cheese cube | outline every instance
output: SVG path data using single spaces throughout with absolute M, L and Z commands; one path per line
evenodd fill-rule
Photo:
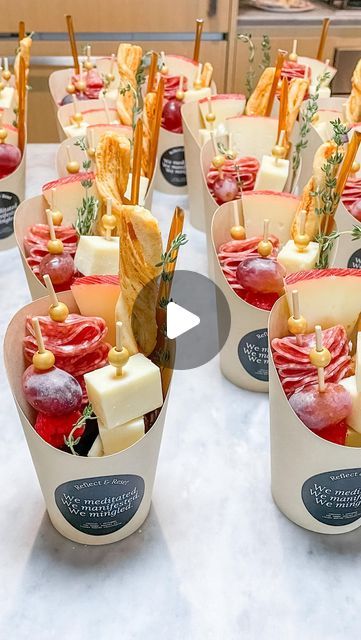
M 119 237 L 111 237 L 108 241 L 105 237 L 99 236 L 80 236 L 74 260 L 75 265 L 79 272 L 85 276 L 96 275 L 117 275 L 119 271 Z
M 89 276 L 82 278 L 76 278 L 71 286 L 71 290 L 75 299 L 76 304 L 79 308 L 81 315 L 91 317 L 95 316 L 103 318 L 106 323 L 108 331 L 106 337 L 106 342 L 114 346 L 116 341 L 115 318 L 115 310 L 121 290 L 119 276 Z
M 14 106 L 15 98 L 15 92 L 14 88 L 6 86 L 0 93 L 0 109 L 6 110 L 10 109 Z
M 86 129 L 89 125 L 90 124 L 83 120 L 79 126 L 76 124 L 69 125 L 63 127 L 66 134 L 68 138 L 77 137 L 75 136 L 80 136 L 84 137 L 86 134 Z
M 138 353 L 129 358 L 127 363 L 123 368 L 122 376 L 117 376 L 115 368 L 111 365 L 85 374 L 84 378 L 90 402 L 96 415 L 104 427 L 111 429 L 152 411 L 162 406 L 163 400 L 161 380 L 159 368 L 142 354 Z
M 145 430 L 144 419 L 141 417 L 115 427 L 111 429 L 105 428 L 98 420 L 99 428 L 99 432 L 103 447 L 104 455 L 110 455 L 126 449 L 131 446 L 141 438 L 144 436 Z
M 358 393 L 356 383 L 356 376 L 351 376 L 340 381 L 340 384 L 350 393 L 352 402 L 352 409 L 350 414 L 346 419 L 347 425 L 356 431 L 361 433 L 361 393 Z
M 315 267 L 318 259 L 319 245 L 317 242 L 311 242 L 305 247 L 303 251 L 299 251 L 293 240 L 289 240 L 283 247 L 278 254 L 277 259 L 285 268 L 287 273 L 288 274 L 300 271 L 310 270 Z
M 289 171 L 289 160 L 281 159 L 276 160 L 273 156 L 264 155 L 262 158 L 261 165 L 256 178 L 255 185 L 255 190 L 270 190 L 282 192 L 286 184 Z
M 87 457 L 102 457 L 104 454 L 102 441 L 99 434 L 94 441 L 94 442 L 87 455 Z
M 211 96 L 211 89 L 208 87 L 202 87 L 204 88 L 196 89 L 191 89 L 185 92 L 184 93 L 184 103 L 186 103 L 198 101 L 204 98 L 212 97 Z

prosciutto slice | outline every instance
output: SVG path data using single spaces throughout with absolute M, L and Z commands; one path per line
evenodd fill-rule
M 310 384 L 316 384 L 318 380 L 317 370 L 311 363 L 309 359 L 309 352 L 316 345 L 315 332 L 302 336 L 302 346 L 298 345 L 295 336 L 273 339 L 272 344 L 273 359 L 285 392 L 288 397 Z M 345 328 L 341 325 L 337 325 L 322 331 L 322 344 L 330 351 L 332 358 L 330 363 L 325 369 L 325 381 L 337 383 L 346 376 L 350 368 L 351 359 L 348 340 Z

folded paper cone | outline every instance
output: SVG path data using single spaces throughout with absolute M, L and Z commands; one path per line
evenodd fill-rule
M 227 340 L 220 354 L 220 364 L 222 372 L 226 378 L 239 387 L 253 391 L 268 392 L 268 343 L 267 330 L 269 311 L 257 308 L 247 303 L 235 293 L 225 278 L 218 259 L 218 249 L 222 244 L 231 240 L 230 230 L 234 223 L 234 203 L 226 203 L 217 209 L 213 217 L 211 232 L 211 245 L 214 275 L 216 283 L 225 296 L 231 310 L 231 329 Z M 292 221 L 299 202 L 297 198 L 291 195 L 272 192 L 252 192 L 243 195 L 243 209 L 244 215 L 239 222 L 245 226 L 247 237 L 262 235 L 263 223 L 263 217 L 262 212 L 267 211 L 267 215 L 270 220 L 270 232 L 279 237 L 281 244 L 288 240 Z
M 155 173 L 155 177 L 154 188 L 160 192 L 172 195 L 186 195 L 188 191 L 184 149 L 184 137 L 183 133 L 174 133 L 161 127 L 159 135 L 158 152 L 158 158 Z M 198 66 L 194 61 L 183 56 L 173 55 L 166 55 L 165 59 L 169 77 L 176 76 L 182 76 L 188 80 L 188 89 L 193 89 L 193 84 Z M 212 93 L 216 93 L 216 86 L 212 81 L 211 86 Z
M 351 233 L 346 233 L 348 234 L 341 235 L 338 240 L 336 253 L 334 263 L 335 267 L 346 268 L 361 269 L 361 240 L 353 240 Z M 335 215 L 335 219 L 337 226 L 337 230 L 341 232 L 346 231 L 351 232 L 354 226 L 356 225 L 360 226 L 361 223 L 348 211 L 342 201 L 340 201 Z
M 23 396 L 21 381 L 24 365 L 22 338 L 25 334 L 25 316 L 46 315 L 50 303 L 47 297 L 31 303 L 20 310 L 13 318 L 6 333 L 4 345 L 5 362 L 9 381 L 50 518 L 55 528 L 65 537 L 79 543 L 95 545 L 112 543 L 131 535 L 141 526 L 149 512 L 157 463 L 167 407 L 166 400 L 156 421 L 144 437 L 127 449 L 111 456 L 95 458 L 74 456 L 54 448 L 45 442 L 36 432 L 30 423 L 35 415 Z M 71 313 L 79 312 L 70 291 L 58 295 L 59 299 L 67 304 Z
M 323 439 L 308 429 L 293 411 L 283 390 L 272 356 L 270 355 L 270 411 L 272 495 L 279 509 L 293 522 L 307 529 L 321 533 L 337 534 L 350 531 L 359 527 L 361 523 L 361 449 L 342 446 Z M 323 329 L 340 322 L 350 329 L 356 323 L 360 310 L 361 276 L 337 276 L 337 270 L 332 270 L 333 277 L 322 279 L 322 288 L 329 293 L 322 296 L 319 310 L 314 306 L 316 279 L 311 279 L 293 287 L 299 289 L 302 314 L 310 320 L 310 332 L 315 323 L 320 323 Z M 285 295 L 274 306 L 270 314 L 269 323 L 270 354 L 273 339 L 288 335 L 287 322 L 290 313 Z
M 16 245 L 16 241 L 14 231 L 14 219 L 15 213 L 20 203 L 24 200 L 25 194 L 26 151 L 26 143 L 24 150 L 19 166 L 9 175 L 0 180 L 0 250 L 6 250 Z M 9 135 L 6 141 L 12 144 L 17 144 L 17 134 L 9 130 Z
M 104 101 L 101 99 L 93 99 L 89 100 L 79 100 L 78 103 L 79 111 L 83 116 L 83 121 L 79 128 L 80 132 L 87 125 L 108 124 L 108 117 L 104 107 Z M 66 138 L 70 138 L 78 136 L 77 130 L 78 126 L 73 126 L 71 131 L 67 130 L 69 126 L 72 125 L 71 118 L 74 114 L 74 103 L 69 103 L 59 107 L 57 114 L 58 121 Z M 108 107 L 108 113 L 110 117 L 110 125 L 115 124 L 119 124 L 119 120 L 115 102 L 116 101 L 107 99 L 106 103 Z
M 199 186 L 202 182 L 202 174 L 199 159 L 200 150 L 203 144 L 200 134 L 200 129 L 210 128 L 210 125 L 206 123 L 205 117 L 208 112 L 208 99 L 206 98 L 196 102 L 192 102 L 184 104 L 181 111 L 182 115 L 184 142 L 184 147 L 188 187 L 190 220 L 191 225 L 200 230 L 205 232 L 205 217 L 203 196 L 202 191 Z M 241 94 L 218 94 L 211 97 L 212 111 L 216 117 L 214 125 L 216 131 L 219 124 L 225 129 L 224 123 L 227 118 L 242 115 L 245 105 L 245 97 Z
M 49 79 L 49 88 L 52 99 L 53 108 L 59 139 L 61 141 L 65 139 L 66 137 L 58 118 L 58 110 L 63 98 L 67 95 L 66 88 L 71 78 L 74 74 L 74 69 L 69 68 L 57 70 L 50 74 Z

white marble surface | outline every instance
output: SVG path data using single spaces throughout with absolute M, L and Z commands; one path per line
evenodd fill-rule
M 338 640 L 359 636 L 359 572 L 361 568 L 361 532 L 329 537 L 307 532 L 287 521 L 274 506 L 270 493 L 268 416 L 267 397 L 239 390 L 220 376 L 217 359 L 194 371 L 176 372 L 167 418 L 151 512 L 140 531 L 124 541 L 107 547 L 79 546 L 61 537 L 50 524 L 3 370 L 1 391 L 0 504 L 1 537 L 0 554 L 0 637 L 9 640 L 49 640 L 117 637 L 123 640 L 273 640 Z M 2 336 L 12 315 L 29 297 L 17 250 L 0 253 L 1 329 Z M 39 194 L 41 185 L 55 176 L 54 161 L 55 145 L 29 145 L 28 196 Z M 205 243 L 202 234 L 188 228 L 190 241 L 182 253 L 181 266 L 206 273 Z M 164 229 L 175 202 L 165 197 L 155 203 L 154 212 L 161 215 Z

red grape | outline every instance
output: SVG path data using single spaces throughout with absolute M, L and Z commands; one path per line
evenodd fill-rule
M 309 385 L 290 396 L 289 401 L 291 406 L 297 415 L 307 427 L 319 436 L 323 437 L 323 429 L 329 437 L 333 432 L 333 426 L 341 422 L 350 414 L 352 407 L 352 402 L 350 394 L 342 385 L 334 383 L 327 383 L 325 391 L 320 393 L 318 384 Z
M 181 110 L 182 105 L 182 101 L 176 99 L 168 101 L 163 108 L 162 117 L 162 127 L 171 132 L 178 133 L 183 133 L 182 123 Z
M 21 153 L 18 147 L 14 145 L 5 143 L 0 143 L 0 178 L 3 178 L 11 174 L 17 168 L 20 163 L 21 159 Z
M 219 176 L 215 181 L 213 185 L 213 191 L 216 198 L 219 203 L 222 203 L 234 200 L 237 196 L 239 191 L 237 182 L 235 178 L 228 176 L 223 177 Z
M 248 291 L 266 293 L 276 292 L 278 293 L 282 291 L 284 286 L 283 280 L 286 272 L 283 266 L 278 262 L 271 258 L 264 258 L 256 256 L 252 256 L 243 260 L 237 267 L 236 276 L 237 280 L 242 287 Z
M 39 273 L 42 277 L 47 273 L 50 277 L 54 286 L 61 286 L 70 285 L 75 273 L 74 261 L 70 254 L 65 252 L 61 254 L 46 254 L 39 265 Z
M 266 293 L 247 291 L 245 297 L 244 295 L 244 300 L 248 303 L 256 307 L 261 309 L 270 311 L 276 301 L 279 297 L 278 293 L 270 292 L 271 293 Z
M 65 371 L 56 367 L 43 371 L 38 370 L 31 364 L 25 371 L 23 375 L 23 389 L 25 397 L 31 406 L 38 411 L 51 415 L 60 416 L 80 409 L 82 402 L 82 390 L 80 385 L 74 377 Z

